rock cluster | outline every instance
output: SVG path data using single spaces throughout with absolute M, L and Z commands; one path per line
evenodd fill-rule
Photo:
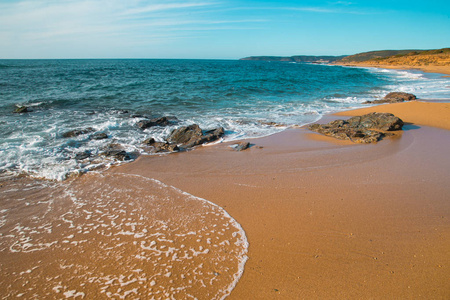
M 407 101 L 415 100 L 417 99 L 415 95 L 409 93 L 401 92 L 391 92 L 386 95 L 383 99 L 371 101 L 367 101 L 362 104 L 374 104 L 391 103 L 395 103 Z
M 356 143 L 371 143 L 376 142 L 385 136 L 389 135 L 388 131 L 394 131 L 401 130 L 404 124 L 402 120 L 392 114 L 386 113 L 371 113 L 361 116 L 353 117 L 347 120 L 336 120 L 326 124 L 313 124 L 309 126 L 310 130 L 329 136 L 344 140 L 350 140 Z
M 224 128 L 220 127 L 213 130 L 208 131 L 204 131 L 196 124 L 187 126 L 183 126 L 172 131 L 172 132 L 167 139 L 167 141 L 161 142 L 157 142 L 152 138 L 145 140 L 144 143 L 145 144 L 152 147 L 154 153 L 163 152 L 173 152 L 175 151 L 186 150 L 193 147 L 218 140 L 220 138 L 224 135 Z

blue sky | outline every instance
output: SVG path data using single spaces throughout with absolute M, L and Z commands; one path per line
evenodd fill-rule
M 44 0 L 0 0 L 0 58 L 214 58 L 233 59 L 254 55 L 339 55 L 386 49 L 428 49 L 450 47 L 450 1 L 404 1 L 386 0 L 370 1 L 319 1 L 187 0 Z

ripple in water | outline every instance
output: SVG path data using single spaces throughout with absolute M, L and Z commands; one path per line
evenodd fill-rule
M 59 299 L 63 298 L 110 299 L 141 298 L 152 299 L 223 299 L 231 292 L 241 275 L 245 264 L 248 245 L 245 234 L 239 224 L 218 206 L 152 179 L 124 174 L 89 174 L 70 183 L 52 183 L 23 179 L 7 182 L 0 186 L 0 282 L 3 298 L 17 297 L 43 299 Z

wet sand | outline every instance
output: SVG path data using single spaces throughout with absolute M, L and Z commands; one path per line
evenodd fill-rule
M 198 148 L 194 151 L 158 157 L 141 157 L 137 161 L 111 170 L 115 172 L 135 174 L 157 179 L 199 197 L 205 198 L 222 207 L 243 226 L 250 245 L 244 274 L 228 299 L 349 299 L 353 298 L 398 299 L 448 299 L 450 295 L 448 280 L 450 272 L 450 200 L 450 161 L 447 156 L 450 145 L 450 130 L 423 126 L 413 117 L 419 108 L 413 103 L 371 107 L 370 111 L 398 110 L 408 124 L 400 137 L 385 140 L 373 145 L 364 145 L 333 143 L 321 138 L 310 138 L 311 134 L 307 129 L 293 129 L 268 137 L 249 141 L 255 145 L 247 151 L 235 152 L 226 144 Z M 434 119 L 448 104 L 438 103 L 427 111 L 427 118 Z M 450 121 L 446 112 L 445 117 L 443 128 L 448 128 Z

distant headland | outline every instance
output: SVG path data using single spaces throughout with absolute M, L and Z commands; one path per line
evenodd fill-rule
M 443 49 L 425 50 L 419 50 L 415 49 L 405 50 L 386 50 L 365 52 L 352 55 L 334 56 L 314 56 L 300 55 L 287 57 L 277 56 L 254 56 L 243 58 L 240 60 L 270 61 L 289 62 L 312 63 L 317 63 L 332 64 L 350 66 L 373 67 L 383 68 L 406 69 L 419 69 L 426 72 L 430 72 L 450 74 L 450 48 L 441 48 Z

